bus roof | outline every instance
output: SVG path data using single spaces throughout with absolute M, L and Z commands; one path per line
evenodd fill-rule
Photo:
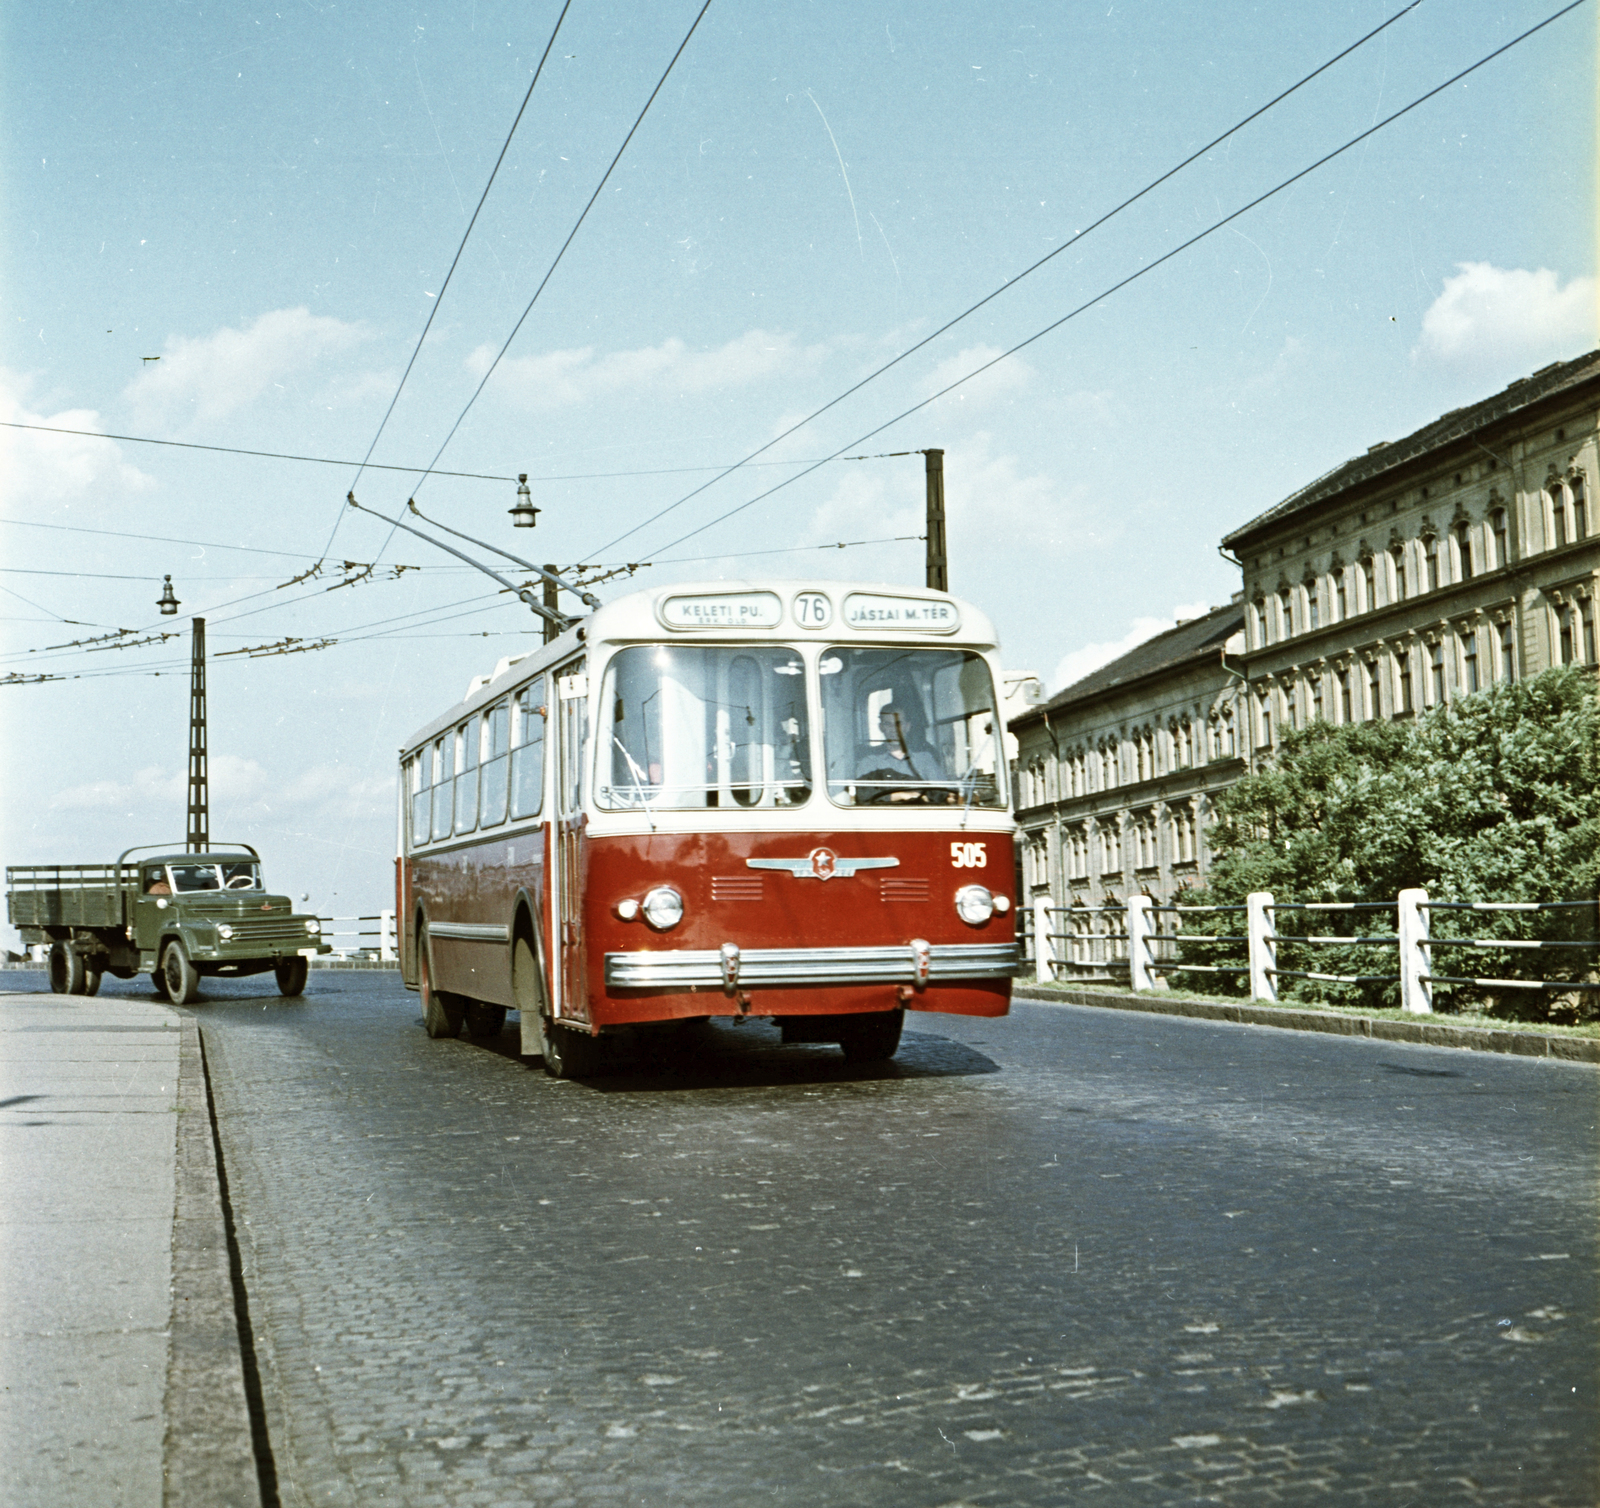
M 403 747 L 413 749 L 471 712 L 496 700 L 511 684 L 569 657 L 584 643 L 592 650 L 606 644 L 670 640 L 833 641 L 949 643 L 983 651 L 998 647 L 989 618 L 966 601 L 931 589 L 878 582 L 752 579 L 677 583 L 627 594 L 607 604 L 551 642 L 502 659 L 490 675 L 473 678 L 462 700 L 418 729 Z

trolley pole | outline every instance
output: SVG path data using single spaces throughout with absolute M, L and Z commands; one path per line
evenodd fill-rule
M 924 452 L 926 477 L 926 587 L 940 591 L 949 591 L 948 565 L 946 544 L 943 463 L 944 449 L 928 449 Z
M 555 582 L 546 577 L 543 584 L 543 605 L 552 612 L 556 611 L 558 606 L 558 588 Z M 558 637 L 560 631 L 556 622 L 547 617 L 544 621 L 543 634 L 543 642 L 548 643 Z M 553 564 L 546 564 L 545 571 L 555 576 L 559 569 Z
M 186 847 L 189 852 L 206 852 L 209 847 L 207 724 L 205 676 L 205 620 L 197 617 L 192 620 L 192 668 L 189 729 L 187 836 Z

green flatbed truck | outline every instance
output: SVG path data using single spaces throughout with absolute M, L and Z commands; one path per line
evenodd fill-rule
M 197 853 L 156 845 L 127 849 L 113 865 L 7 866 L 7 918 L 28 944 L 49 944 L 49 979 L 54 993 L 93 995 L 105 972 L 126 980 L 148 970 L 157 991 L 178 1004 L 194 1001 L 202 977 L 239 977 L 272 971 L 283 996 L 303 993 L 310 957 L 330 952 L 317 917 L 296 913 L 290 897 L 265 892 L 259 854 L 248 844 L 238 844 Z

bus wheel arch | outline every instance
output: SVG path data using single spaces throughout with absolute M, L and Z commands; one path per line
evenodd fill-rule
M 419 911 L 415 932 L 417 943 L 417 975 L 425 1030 L 430 1038 L 453 1038 L 459 1035 L 465 1015 L 464 1008 L 454 997 L 434 986 L 435 972 L 425 913 Z

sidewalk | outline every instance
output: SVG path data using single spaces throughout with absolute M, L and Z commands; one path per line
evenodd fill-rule
M 239 1342 L 198 1038 L 193 1017 L 154 1000 L 0 993 L 0 1505 L 8 1508 L 76 1508 L 80 1505 L 255 1504 L 260 1500 L 242 1381 Z

